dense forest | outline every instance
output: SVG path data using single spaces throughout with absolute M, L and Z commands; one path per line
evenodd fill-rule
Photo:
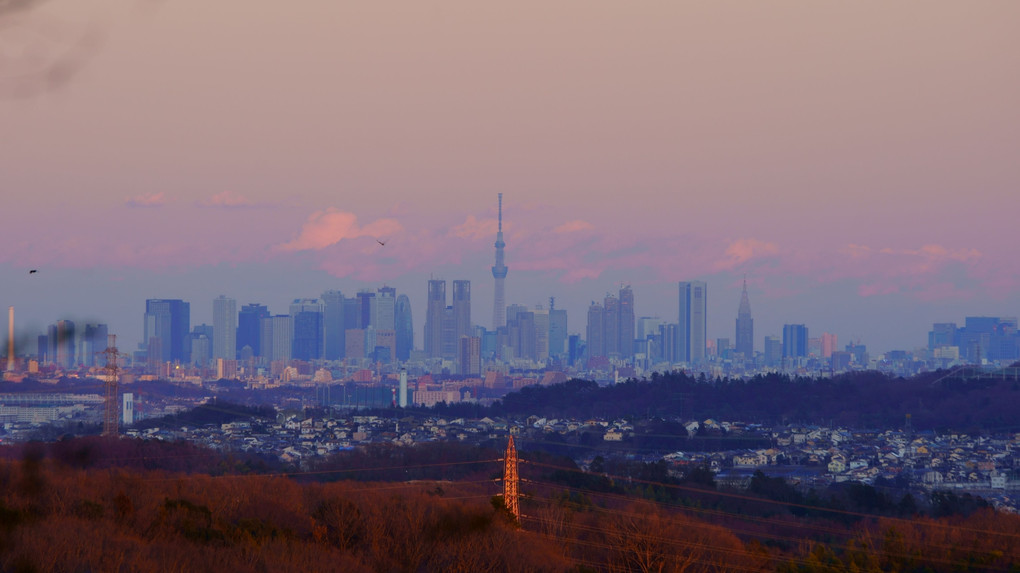
M 440 406 L 437 411 L 464 416 L 540 416 L 584 419 L 598 416 L 604 419 L 646 417 L 729 420 L 771 424 L 784 423 L 829 423 L 858 428 L 901 429 L 909 413 L 914 429 L 926 430 L 950 428 L 963 431 L 978 430 L 993 432 L 1020 431 L 1020 411 L 1014 407 L 1020 396 L 1020 382 L 1007 379 L 961 380 L 941 371 L 903 379 L 876 372 L 857 372 L 829 378 L 792 377 L 782 374 L 759 375 L 747 380 L 697 378 L 681 372 L 662 374 L 654 373 L 646 380 L 630 380 L 613 386 L 599 387 L 595 382 L 577 379 L 553 386 L 530 386 L 510 394 L 489 408 L 470 404 Z
M 747 492 L 719 491 L 708 473 L 694 469 L 685 478 L 669 479 L 656 464 L 599 467 L 591 473 L 579 471 L 569 460 L 525 456 L 521 463 L 522 519 L 517 524 L 501 504 L 498 452 L 455 445 L 426 449 L 409 459 L 395 447 L 337 457 L 334 469 L 265 473 L 185 444 L 153 445 L 143 441 L 90 439 L 4 449 L 0 469 L 0 571 L 252 571 L 329 570 L 356 571 L 790 571 L 1012 571 L 1020 564 L 1020 518 L 956 499 L 900 501 L 865 485 L 806 498 L 774 479 L 756 475 Z M 379 473 L 387 461 L 399 469 L 430 468 L 413 479 Z M 372 482 L 348 479 L 360 463 L 377 472 L 359 476 Z M 186 469 L 180 460 L 204 460 Z

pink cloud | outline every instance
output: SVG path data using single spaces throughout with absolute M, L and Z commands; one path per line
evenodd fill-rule
M 230 190 L 226 190 L 198 202 L 199 206 L 210 207 L 233 208 L 246 207 L 250 207 L 256 205 L 241 194 Z
M 595 227 L 589 222 L 581 220 L 573 220 L 560 225 L 553 230 L 556 233 L 560 234 L 571 233 L 589 230 L 593 230 Z
M 130 207 L 157 207 L 165 204 L 166 200 L 163 192 L 156 192 L 154 193 L 143 194 L 125 199 L 125 204 Z
M 320 250 L 336 244 L 343 240 L 364 237 L 384 238 L 400 232 L 402 228 L 399 222 L 394 219 L 379 219 L 363 227 L 358 225 L 357 216 L 351 213 L 331 208 L 324 211 L 318 211 L 312 214 L 302 228 L 301 232 L 291 240 L 276 247 L 278 251 Z
M 498 229 L 498 221 L 495 219 L 478 219 L 473 215 L 468 215 L 464 223 L 452 228 L 450 232 L 453 236 L 464 239 L 477 240 L 494 239 Z
M 604 272 L 605 268 L 589 267 L 587 268 L 581 267 L 571 269 L 560 277 L 560 281 L 567 284 L 572 284 L 585 279 L 596 279 Z
M 730 270 L 754 258 L 776 255 L 779 251 L 778 247 L 775 243 L 761 241 L 756 239 L 740 239 L 730 243 L 724 253 L 724 259 L 717 262 L 715 265 L 715 270 Z

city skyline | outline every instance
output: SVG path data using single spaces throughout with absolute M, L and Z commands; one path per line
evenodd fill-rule
M 417 336 L 425 322 L 424 285 L 429 277 L 472 281 L 475 322 L 486 323 L 494 300 L 493 239 L 500 226 L 496 195 L 504 193 L 506 304 L 542 305 L 551 297 L 571 316 L 569 331 L 582 334 L 587 303 L 630 283 L 637 316 L 675 317 L 677 281 L 703 281 L 709 286 L 707 339 L 731 338 L 744 274 L 754 309 L 755 349 L 789 323 L 863 342 L 876 351 L 923 346 L 932 323 L 962 322 L 966 316 L 1016 316 L 1020 287 L 1020 263 L 1013 255 L 1020 170 L 1011 151 L 1019 147 L 1020 49 L 1010 24 L 1020 17 L 1020 5 L 988 2 L 863 2 L 842 6 L 793 1 L 755 7 L 728 1 L 648 7 L 591 6 L 581 18 L 567 2 L 360 8 L 315 3 L 298 9 L 247 10 L 234 0 L 216 5 L 222 20 L 175 2 L 143 14 L 116 0 L 82 4 L 53 0 L 22 16 L 14 30 L 56 21 L 71 45 L 95 23 L 105 41 L 80 55 L 68 80 L 50 90 L 0 100 L 0 165 L 5 193 L 0 230 L 0 305 L 16 307 L 19 333 L 38 333 L 59 320 L 107 324 L 129 346 L 144 337 L 136 310 L 149 298 L 182 299 L 196 305 L 191 324 L 212 323 L 210 301 L 222 293 L 242 304 L 259 302 L 281 315 L 293 299 L 389 285 L 410 296 Z M 27 53 L 64 53 L 52 46 L 14 45 Z M 0 68 L 0 93 L 8 94 L 12 75 Z

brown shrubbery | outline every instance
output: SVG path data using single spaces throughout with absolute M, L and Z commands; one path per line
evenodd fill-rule
M 522 504 L 524 527 L 518 527 L 492 497 L 499 485 L 487 479 L 473 482 L 304 483 L 280 476 L 187 474 L 134 468 L 74 467 L 26 448 L 22 460 L 0 462 L 0 570 L 5 571 L 378 571 L 606 571 L 708 572 L 713 571 L 1007 571 L 1020 562 L 1020 518 L 983 509 L 966 518 L 866 519 L 844 528 L 831 527 L 829 541 L 800 541 L 788 534 L 791 516 L 754 518 L 755 529 L 731 527 L 742 516 L 720 511 L 699 512 L 613 495 L 554 492 L 527 483 L 531 495 Z

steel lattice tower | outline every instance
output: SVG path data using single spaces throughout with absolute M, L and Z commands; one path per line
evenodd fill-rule
M 518 523 L 520 522 L 519 495 L 518 488 L 519 484 L 518 465 L 519 461 L 512 434 L 510 435 L 504 459 L 504 475 L 503 480 L 504 490 L 503 494 L 505 507 L 508 509 Z
M 118 351 L 116 345 L 116 335 L 108 335 L 108 348 L 103 353 L 106 357 L 106 367 L 105 397 L 103 427 L 103 435 L 107 437 L 115 437 L 119 435 L 119 427 L 118 378 L 119 374 L 118 359 Z
M 495 288 L 493 318 L 493 331 L 506 325 L 505 279 L 508 269 L 504 263 L 504 249 L 505 245 L 502 228 L 502 193 L 498 193 L 498 230 L 495 245 L 495 264 L 492 268 L 492 273 L 495 280 Z

